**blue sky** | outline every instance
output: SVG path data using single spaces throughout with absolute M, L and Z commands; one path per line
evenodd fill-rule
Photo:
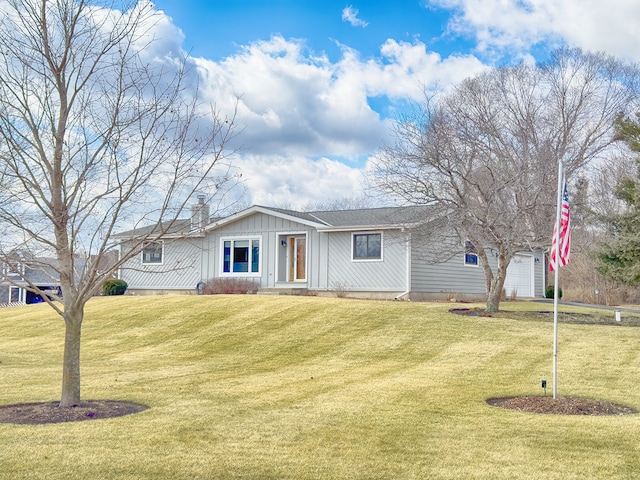
M 376 55 L 381 44 L 388 38 L 404 39 L 411 42 L 416 36 L 429 43 L 438 43 L 446 49 L 455 48 L 457 38 L 442 39 L 448 17 L 447 11 L 439 8 L 423 8 L 418 1 L 382 1 L 365 2 L 357 7 L 343 1 L 327 0 L 279 0 L 275 1 L 243 0 L 162 0 L 154 2 L 159 9 L 163 9 L 186 34 L 184 46 L 194 55 L 218 58 L 233 54 L 238 47 L 259 39 L 266 39 L 278 33 L 286 37 L 305 39 L 311 48 L 327 53 L 332 60 L 339 59 L 340 51 L 336 43 L 344 44 L 356 49 L 366 56 Z M 359 28 L 342 19 L 342 11 L 350 5 L 358 13 L 357 18 L 364 22 Z
M 234 158 L 234 164 L 242 171 L 248 191 L 244 203 L 299 208 L 315 203 L 362 196 L 368 161 L 390 135 L 393 118 L 411 101 L 420 99 L 422 87 L 450 86 L 489 67 L 522 61 L 543 60 L 551 49 L 566 45 L 610 53 L 626 60 L 640 61 L 640 3 L 636 0 L 414 0 L 372 1 L 298 0 L 158 0 L 153 3 L 166 17 L 156 32 L 160 48 L 189 51 L 200 73 L 204 97 L 224 110 L 231 108 L 235 95 L 240 97 L 238 121 L 245 128 L 240 138 L 242 149 Z

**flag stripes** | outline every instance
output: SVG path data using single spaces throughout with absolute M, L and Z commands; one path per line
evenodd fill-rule
M 571 241 L 570 236 L 570 215 L 569 204 L 566 181 L 565 180 L 561 208 L 560 229 L 559 236 L 558 234 L 557 223 L 554 229 L 550 259 L 550 270 L 554 271 L 557 265 L 561 267 L 566 265 L 570 259 L 570 245 Z M 557 251 L 559 254 L 559 262 L 556 261 L 556 257 Z M 559 253 L 556 246 L 559 238 Z

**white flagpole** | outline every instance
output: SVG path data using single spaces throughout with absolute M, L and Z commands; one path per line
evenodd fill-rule
M 557 400 L 557 367 L 558 333 L 558 292 L 560 257 L 560 233 L 561 227 L 560 222 L 561 218 L 563 177 L 563 163 L 561 158 L 558 167 L 558 179 L 557 206 L 556 225 L 554 238 L 555 242 L 555 257 L 554 280 L 554 313 L 553 336 L 553 398 Z

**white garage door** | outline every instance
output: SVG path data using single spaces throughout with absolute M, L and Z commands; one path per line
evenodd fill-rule
M 533 256 L 520 254 L 513 257 L 507 270 L 507 274 L 504 286 L 507 297 L 514 295 L 520 297 L 534 297 L 534 283 L 533 279 L 534 269 L 533 271 L 534 260 Z

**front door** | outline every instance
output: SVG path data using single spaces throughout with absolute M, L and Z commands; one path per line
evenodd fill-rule
M 298 282 L 306 281 L 306 236 L 294 236 L 288 238 L 289 253 L 288 251 L 289 265 L 289 281 Z

